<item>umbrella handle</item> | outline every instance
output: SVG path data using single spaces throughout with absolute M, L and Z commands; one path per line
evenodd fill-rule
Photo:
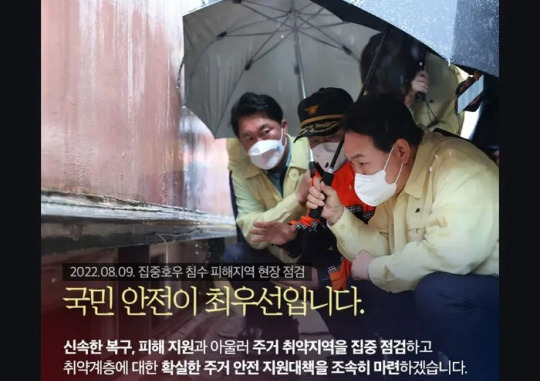
M 384 42 L 391 31 L 393 29 L 391 25 L 387 25 L 384 31 L 378 46 L 376 50 L 375 55 L 371 63 L 367 73 L 365 79 L 362 84 L 358 98 L 358 99 L 363 96 L 368 84 L 371 80 L 371 78 L 378 64 L 382 50 L 382 47 Z
M 321 181 L 327 185 L 331 185 L 334 177 L 334 169 L 336 162 L 341 150 L 344 143 L 344 136 L 340 141 L 337 148 L 331 163 L 328 171 L 324 171 Z M 321 206 L 316 209 L 310 209 L 309 216 L 315 219 L 319 219 L 322 213 L 323 206 Z
M 320 206 L 316 209 L 311 209 L 308 215 L 312 218 L 317 219 L 319 219 L 321 216 L 323 208 L 323 206 Z M 325 171 L 322 177 L 321 181 L 325 183 L 326 184 L 331 184 L 333 180 L 334 174 L 330 172 Z

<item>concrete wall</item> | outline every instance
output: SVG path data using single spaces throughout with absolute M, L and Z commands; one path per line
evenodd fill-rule
M 182 100 L 177 85 L 178 73 L 183 53 L 182 15 L 202 4 L 201 0 L 42 0 L 41 5 L 41 36 L 42 42 L 41 83 L 42 92 L 41 135 L 42 188 L 115 197 L 189 208 L 221 214 L 232 215 L 228 188 L 227 157 L 224 140 L 215 140 L 206 127 L 195 117 L 186 117 L 182 112 Z

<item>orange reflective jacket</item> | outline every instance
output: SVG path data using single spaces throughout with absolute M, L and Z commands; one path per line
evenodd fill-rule
M 328 273 L 333 289 L 342 290 L 346 287 L 346 282 L 351 270 L 351 262 L 340 255 L 336 245 L 336 239 L 327 227 L 325 218 L 314 219 L 306 215 L 297 220 L 289 223 L 295 225 L 298 232 L 297 240 L 303 241 L 293 245 L 286 246 L 284 250 L 301 251 L 300 253 L 290 253 L 295 256 L 302 255 L 301 262 L 308 264 L 311 263 L 307 258 L 312 258 L 315 267 L 319 268 L 323 266 L 327 268 Z M 358 218 L 366 222 L 373 216 L 375 208 L 366 204 L 358 198 L 354 189 L 354 178 L 355 174 L 351 163 L 348 162 L 335 172 L 331 186 L 337 193 L 342 204 L 346 207 Z M 316 171 L 315 176 L 321 177 L 321 175 Z M 320 254 L 324 254 L 325 258 L 321 258 Z

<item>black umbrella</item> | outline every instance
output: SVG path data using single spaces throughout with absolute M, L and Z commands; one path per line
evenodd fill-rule
M 387 23 L 392 25 L 420 41 L 443 58 L 456 65 L 475 69 L 499 77 L 499 0 L 433 0 L 429 1 L 409 0 L 311 0 L 332 12 L 345 21 L 358 23 L 364 25 L 368 22 L 371 27 L 382 31 Z M 376 16 L 375 20 L 369 16 Z

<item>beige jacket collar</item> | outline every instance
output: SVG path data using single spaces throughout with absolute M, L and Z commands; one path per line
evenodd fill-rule
M 440 141 L 441 135 L 430 131 L 424 128 L 424 135 L 422 140 L 418 147 L 412 170 L 403 190 L 406 193 L 418 199 L 421 197 L 424 187 L 425 182 L 427 181 L 430 169 L 433 159 L 433 152 Z

